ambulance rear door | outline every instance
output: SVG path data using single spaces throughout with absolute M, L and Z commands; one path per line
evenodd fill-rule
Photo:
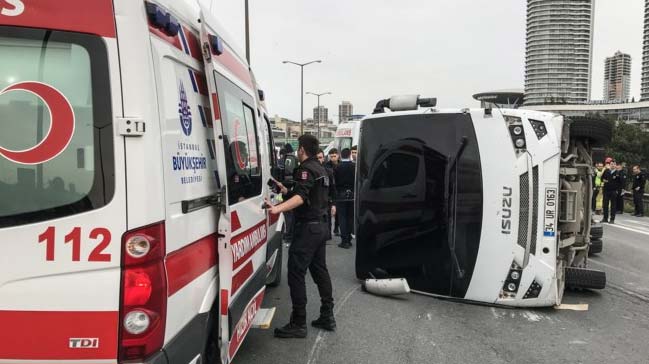
M 224 215 L 219 222 L 219 248 L 220 320 L 221 355 L 223 362 L 228 362 L 233 358 L 252 325 L 263 299 L 268 271 L 266 264 L 268 229 L 266 210 L 262 209 L 263 197 L 268 194 L 267 179 L 268 168 L 264 168 L 263 162 L 267 157 L 261 136 L 263 121 L 256 111 L 255 88 L 248 67 L 217 32 L 210 25 L 215 23 L 202 17 L 201 43 L 210 98 L 215 137 L 221 155 L 218 170 L 219 177 L 226 187 L 226 196 L 224 200 Z M 264 156 L 262 160 L 262 147 Z
M 122 115 L 117 43 L 112 0 L 93 1 L 93 6 L 81 6 L 79 1 L 48 2 L 40 1 L 0 1 L 0 46 L 0 362 L 29 363 L 116 362 L 118 347 L 121 238 L 126 229 L 126 210 L 123 138 L 117 136 L 114 120 Z

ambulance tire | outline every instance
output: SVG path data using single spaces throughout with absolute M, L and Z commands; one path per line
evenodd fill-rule
M 571 117 L 570 132 L 571 138 L 575 138 L 579 139 L 582 138 L 589 139 L 592 147 L 600 147 L 605 146 L 611 142 L 613 133 L 612 123 L 604 118 L 592 117 Z
M 278 250 L 275 264 L 268 278 L 267 283 L 268 287 L 276 287 L 280 285 L 282 276 L 282 266 L 283 244 L 280 244 Z
M 565 285 L 567 289 L 604 289 L 606 286 L 606 276 L 605 272 L 591 269 L 570 267 L 571 268 L 565 268 Z
M 602 253 L 603 249 L 603 242 L 600 237 L 599 239 L 595 239 L 591 240 L 591 241 L 589 249 L 589 255 L 599 254 Z

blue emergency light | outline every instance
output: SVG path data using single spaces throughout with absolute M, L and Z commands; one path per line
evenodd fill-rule
M 211 35 L 207 36 L 209 37 L 209 41 L 211 48 L 213 54 L 218 55 L 216 56 L 221 55 L 224 51 L 224 46 L 222 41 L 218 36 L 209 34 Z
M 179 21 L 168 12 L 156 4 L 145 2 L 146 9 L 147 15 L 151 24 L 155 27 L 162 30 L 166 34 L 170 36 L 176 36 L 180 29 L 180 25 Z

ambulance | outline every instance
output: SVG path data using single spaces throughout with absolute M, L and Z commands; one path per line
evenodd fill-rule
M 350 149 L 354 146 L 358 146 L 359 131 L 360 125 L 360 121 L 354 121 L 352 122 L 345 122 L 338 125 L 333 143 L 329 149 L 333 148 L 337 148 L 339 152 L 345 149 Z M 324 151 L 328 153 L 328 150 Z
M 279 217 L 262 208 L 264 198 L 274 198 L 266 182 L 276 168 L 271 128 L 261 90 L 247 64 L 211 13 L 192 0 L 74 0 L 58 1 L 0 0 L 0 363 L 229 363 L 252 327 L 268 327 L 274 310 L 261 308 L 267 284 L 278 285 L 281 275 L 281 237 L 277 228 Z
M 588 254 L 591 248 L 592 148 L 610 142 L 612 129 L 609 121 L 595 118 L 565 118 L 556 114 L 518 109 L 445 109 L 436 107 L 436 99 L 402 95 L 379 101 L 373 115 L 362 119 L 356 177 L 356 272 L 359 279 L 375 278 L 380 279 L 404 278 L 412 290 L 427 295 L 498 305 L 521 307 L 553 306 L 561 303 L 565 288 L 602 289 L 606 283 L 605 272 L 590 268 Z

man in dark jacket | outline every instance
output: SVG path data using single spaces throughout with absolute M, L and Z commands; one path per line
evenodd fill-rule
M 646 178 L 645 173 L 641 170 L 639 165 L 634 165 L 632 170 L 633 176 L 633 183 L 632 187 L 635 210 L 634 216 L 639 217 L 644 216 L 644 211 L 643 198 L 645 190 Z
M 336 201 L 336 211 L 339 221 L 342 241 L 339 247 L 347 249 L 352 248 L 351 237 L 354 226 L 354 213 L 355 163 L 351 161 L 351 150 L 346 148 L 341 151 L 341 161 L 338 166 L 334 171 L 334 176 L 336 183 L 337 198 Z
M 324 153 L 321 148 L 318 152 L 317 157 L 318 161 L 322 164 L 326 171 L 329 178 L 328 211 L 327 219 L 327 223 L 328 229 L 326 235 L 328 241 L 332 239 L 331 229 L 332 221 L 332 217 L 336 215 L 336 208 L 334 204 L 336 196 L 336 190 L 334 172 L 333 168 L 330 168 L 325 161 Z
M 327 161 L 325 164 L 325 166 L 330 168 L 332 171 L 335 170 L 339 163 L 339 152 L 337 148 L 333 148 L 329 150 L 328 155 Z M 333 217 L 334 234 L 338 236 L 340 235 L 339 226 L 339 221 L 338 217 L 335 213 Z
M 621 179 L 618 171 L 617 170 L 615 161 L 611 161 L 602 175 L 602 180 L 604 184 L 603 189 L 604 190 L 603 197 L 603 218 L 602 222 L 613 224 L 615 219 L 617 198 L 618 192 L 621 188 Z M 609 218 L 609 211 L 610 213 L 610 221 Z
M 624 210 L 624 198 L 623 200 L 624 193 L 624 189 L 627 185 L 627 178 L 626 163 L 622 162 L 616 166 L 620 180 L 619 188 L 617 197 L 616 206 L 616 214 L 623 214 Z

